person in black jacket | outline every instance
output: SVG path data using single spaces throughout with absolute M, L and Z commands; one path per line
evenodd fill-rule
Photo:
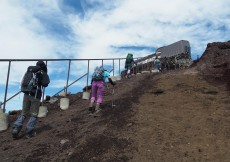
M 36 135 L 35 128 L 37 120 L 38 111 L 39 111 L 40 102 L 42 95 L 42 88 L 48 86 L 48 83 L 47 85 L 43 85 L 42 78 L 45 73 L 47 76 L 47 68 L 46 64 L 42 61 L 38 61 L 36 64 L 36 66 L 30 66 L 33 67 L 39 68 L 39 71 L 36 72 L 36 76 L 37 84 L 36 86 L 32 88 L 32 90 L 28 92 L 24 92 L 23 102 L 22 109 L 22 113 L 14 123 L 12 129 L 12 135 L 14 139 L 18 138 L 18 135 L 20 131 L 22 128 L 23 123 L 26 118 L 30 116 L 30 118 L 26 126 L 25 131 L 25 137 L 28 138 L 32 137 Z

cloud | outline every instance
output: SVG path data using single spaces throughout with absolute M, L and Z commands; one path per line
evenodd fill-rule
M 1 1 L 1 10 L 5 16 L 1 16 L 0 20 L 1 24 L 5 24 L 1 28 L 0 32 L 4 39 L 0 39 L 2 53 L 8 53 L 1 58 L 61 58 L 65 57 L 82 58 L 101 58 L 113 56 L 116 57 L 124 57 L 129 50 L 120 49 L 122 50 L 113 49 L 112 47 L 137 46 L 147 46 L 146 50 L 140 51 L 136 51 L 137 56 L 143 56 L 155 52 L 150 49 L 155 49 L 175 42 L 184 39 L 189 40 L 195 53 L 201 55 L 205 48 L 207 43 L 214 40 L 219 41 L 223 41 L 227 40 L 226 31 L 229 31 L 228 23 L 229 9 L 229 2 L 224 0 L 218 1 L 213 0 L 208 3 L 204 1 L 178 0 L 170 2 L 165 0 L 159 1 L 145 0 L 107 1 L 95 0 L 67 1 L 60 0 L 44 1 L 46 0 L 29 2 L 24 0 L 19 2 L 15 1 L 6 1 Z M 202 48 L 195 47 L 202 46 Z
M 84 19 L 77 17 L 72 17 L 72 28 L 78 39 L 77 42 L 81 45 L 76 48 L 80 57 L 91 55 L 91 57 L 104 57 L 109 55 L 118 56 L 123 56 L 129 51 L 125 50 L 118 51 L 110 48 L 112 46 L 144 46 L 157 48 L 166 45 L 170 44 L 183 39 L 189 40 L 192 46 L 193 55 L 201 55 L 206 47 L 206 44 L 215 40 L 218 41 L 225 41 L 229 38 L 224 34 L 225 30 L 229 30 L 226 20 L 229 8 L 224 1 L 212 1 L 212 5 L 203 2 L 186 0 L 187 1 L 178 0 L 170 2 L 164 1 L 159 2 L 147 0 L 142 1 L 136 0 L 128 0 L 118 3 L 115 7 L 108 11 L 106 10 L 98 10 L 98 8 L 90 10 L 88 16 Z M 144 53 L 136 50 L 136 55 L 143 56 L 155 51 L 145 50 Z M 221 28 L 224 24 L 225 28 Z M 211 33 L 206 32 L 211 30 Z

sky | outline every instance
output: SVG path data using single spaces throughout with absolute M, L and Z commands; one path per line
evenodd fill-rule
M 205 50 L 208 43 L 217 42 L 225 42 L 229 40 L 230 26 L 230 0 L 163 0 L 159 1 L 153 0 L 50 0 L 0 0 L 0 59 L 82 59 L 105 58 L 122 58 L 126 57 L 127 53 L 133 53 L 135 57 L 141 57 L 146 56 L 155 52 L 157 48 L 174 43 L 180 40 L 187 40 L 190 42 L 192 57 L 194 59 L 201 56 Z M 62 62 L 56 61 L 48 62 L 49 73 L 52 81 L 46 91 L 51 93 L 58 90 L 65 86 L 67 75 L 68 61 Z M 19 82 L 27 66 L 37 62 L 11 62 L 8 98 L 19 90 Z M 87 62 L 82 61 L 80 62 L 71 62 L 70 82 L 75 80 L 86 73 Z M 1 67 L 0 75 L 1 79 L 0 84 L 0 100 L 4 99 L 7 71 L 9 63 L 0 61 L 0 69 Z M 86 80 L 81 80 L 73 92 L 85 85 Z M 95 61 L 91 63 L 90 70 L 100 62 Z M 21 98 L 19 95 L 13 103 L 20 103 Z M 11 109 L 18 108 L 13 104 L 8 104 Z

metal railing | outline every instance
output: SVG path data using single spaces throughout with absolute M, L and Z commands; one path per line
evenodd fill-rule
M 62 89 L 53 95 L 52 97 L 57 96 L 60 92 L 64 91 L 67 92 L 67 88 L 69 87 L 81 79 L 87 75 L 89 74 L 87 73 L 85 74 L 76 80 L 74 81 L 70 84 L 66 86 Z
M 7 97 L 9 83 L 9 79 L 11 67 L 11 63 L 13 62 L 17 62 L 40 61 L 40 60 L 45 62 L 46 64 L 46 65 L 51 61 L 67 61 L 69 62 L 68 67 L 68 72 L 66 82 L 66 84 L 62 90 L 53 95 L 54 96 L 58 94 L 60 92 L 64 90 L 67 92 L 68 87 L 69 87 L 84 77 L 87 76 L 87 85 L 88 87 L 89 73 L 90 61 L 101 61 L 102 66 L 104 66 L 104 61 L 107 60 L 112 60 L 113 74 L 114 76 L 114 71 L 115 66 L 114 65 L 114 61 L 117 60 L 119 61 L 118 70 L 119 75 L 121 72 L 121 67 L 120 61 L 125 59 L 127 58 L 108 58 L 106 59 L 0 59 L 0 62 L 6 62 L 10 63 L 8 65 L 7 77 L 5 87 L 5 93 L 3 102 L 0 102 L 0 106 L 1 108 L 3 104 L 3 112 L 5 112 L 6 107 L 6 103 L 15 97 L 22 92 L 20 91 L 16 93 L 12 96 L 8 98 Z M 71 63 L 72 62 L 74 61 L 88 61 L 87 69 L 87 73 L 82 76 L 76 80 L 69 84 L 69 80 Z M 45 89 L 43 92 L 43 97 L 44 95 Z

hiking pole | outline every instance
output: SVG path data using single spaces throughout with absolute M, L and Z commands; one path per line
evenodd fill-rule
M 35 81 L 35 85 L 33 82 L 33 86 L 37 85 L 36 86 L 36 90 L 34 98 L 36 99 L 38 90 L 38 79 L 35 77 L 37 77 L 36 74 L 33 74 L 33 78 Z
M 36 89 L 36 90 L 34 98 L 36 99 L 37 95 L 38 89 L 39 88 L 37 84 Z

